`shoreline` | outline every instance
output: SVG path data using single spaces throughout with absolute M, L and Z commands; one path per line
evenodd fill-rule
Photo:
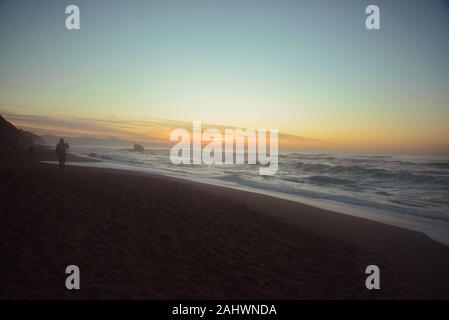
M 67 164 L 73 166 L 94 168 L 102 170 L 113 170 L 140 174 L 145 175 L 155 175 L 190 181 L 194 183 L 198 183 L 258 194 L 293 202 L 340 214 L 347 215 L 358 218 L 420 233 L 441 244 L 449 247 L 449 233 L 442 234 L 443 228 L 438 226 L 431 227 L 419 221 L 418 217 L 408 220 L 402 217 L 394 216 L 395 213 L 373 208 L 367 208 L 355 205 L 341 203 L 330 200 L 318 199 L 310 199 L 303 196 L 264 189 L 253 188 L 211 179 L 199 178 L 195 178 L 184 176 L 179 176 L 165 172 L 143 167 L 138 167 L 95 159 L 90 157 L 77 154 L 71 154 L 76 157 L 74 162 Z M 52 164 L 57 164 L 57 161 L 42 161 L 43 163 Z
M 54 160 L 50 151 L 38 151 L 32 160 L 24 154 L 3 154 L 0 163 L 1 187 L 5 197 L 0 222 L 0 255 L 4 257 L 0 272 L 6 280 L 0 291 L 0 297 L 6 299 L 118 299 L 416 299 L 447 299 L 449 295 L 449 248 L 420 233 L 265 195 L 154 174 L 70 166 L 63 170 L 53 165 L 39 163 L 43 160 Z M 81 268 L 83 289 L 76 296 L 64 289 L 64 269 L 67 264 L 77 264 Z M 364 286 L 366 265 L 377 264 L 381 270 L 381 290 L 369 291 Z M 71 154 L 68 161 L 79 160 Z
M 107 166 L 105 167 L 91 165 L 90 162 L 95 163 L 103 163 L 103 161 L 75 155 L 76 158 L 70 163 L 65 164 L 81 168 L 85 168 L 96 169 L 115 174 L 133 175 L 137 176 L 146 177 L 150 179 L 155 177 L 173 179 L 174 182 L 184 182 L 201 185 L 202 189 L 218 194 L 222 193 L 221 189 L 234 191 L 233 196 L 244 202 L 251 193 L 255 199 L 250 203 L 254 204 L 258 200 L 265 197 L 268 202 L 271 200 L 290 202 L 293 206 L 297 204 L 303 207 L 319 212 L 319 214 L 325 213 L 333 215 L 341 215 L 358 219 L 364 221 L 382 225 L 387 227 L 396 228 L 408 232 L 416 233 L 449 249 L 449 244 L 433 238 L 424 232 L 415 229 L 403 227 L 400 223 L 403 222 L 390 223 L 368 218 L 354 211 L 352 213 L 334 210 L 332 205 L 328 206 L 318 204 L 319 200 L 297 199 L 293 194 L 290 198 L 288 194 L 266 190 L 252 189 L 243 187 L 228 185 L 222 185 L 213 181 L 208 181 L 201 179 L 195 180 L 188 177 L 184 177 L 148 171 L 142 171 L 129 165 L 129 169 L 119 168 L 124 166 L 118 163 L 117 168 Z M 281 214 L 280 217 L 286 219 L 290 222 L 300 224 L 302 217 L 294 217 Z M 42 161 L 43 164 L 57 165 L 57 162 L 47 161 Z M 341 210 L 349 209 L 349 206 L 341 205 Z M 263 207 L 257 206 L 259 210 L 265 211 Z

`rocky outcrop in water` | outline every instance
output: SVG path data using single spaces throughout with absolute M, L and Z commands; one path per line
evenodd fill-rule
M 140 144 L 134 144 L 133 150 L 131 151 L 138 152 L 142 152 L 144 151 L 144 147 Z

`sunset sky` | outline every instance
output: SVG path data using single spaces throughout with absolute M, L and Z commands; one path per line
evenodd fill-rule
M 449 153 L 449 1 L 427 0 L 363 1 L 359 0 L 269 1 L 264 0 L 190 1 L 106 1 L 101 0 L 39 1 L 0 0 L 0 112 L 24 127 L 43 133 L 82 135 L 113 135 L 128 139 L 145 139 L 160 130 L 164 135 L 170 127 L 198 120 L 210 124 L 237 127 L 274 128 L 285 134 L 307 138 L 299 141 L 322 141 L 313 148 L 354 151 Z M 381 8 L 381 31 L 368 31 L 365 27 L 365 7 L 375 3 Z M 76 3 L 81 9 L 81 30 L 69 31 L 65 29 L 65 6 Z

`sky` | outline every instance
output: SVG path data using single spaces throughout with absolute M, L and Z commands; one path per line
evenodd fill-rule
M 437 0 L 340 0 L 290 1 L 284 0 L 170 1 L 58 0 L 40 1 L 0 0 L 0 112 L 39 132 L 100 135 L 111 134 L 126 138 L 134 135 L 145 138 L 149 133 L 144 126 L 167 121 L 175 125 L 198 121 L 219 126 L 277 129 L 284 134 L 324 142 L 313 148 L 355 151 L 422 153 L 449 153 L 449 1 Z M 81 30 L 69 31 L 65 28 L 65 6 L 77 4 L 81 12 Z M 371 3 L 380 7 L 381 30 L 367 30 L 365 26 L 365 9 Z

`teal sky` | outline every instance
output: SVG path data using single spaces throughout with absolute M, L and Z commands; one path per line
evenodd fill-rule
M 449 1 L 434 0 L 424 1 L 330 1 L 247 1 L 103 1 L 99 0 L 43 1 L 0 0 L 0 111 L 13 113 L 59 117 L 108 119 L 114 116 L 131 120 L 156 118 L 184 121 L 200 120 L 209 123 L 247 127 L 276 128 L 286 133 L 316 138 L 349 148 L 369 145 L 375 150 L 394 148 L 449 151 Z M 381 8 L 381 31 L 368 31 L 365 27 L 365 7 L 375 3 Z M 65 6 L 76 3 L 81 9 L 81 30 L 69 31 L 65 29 Z

